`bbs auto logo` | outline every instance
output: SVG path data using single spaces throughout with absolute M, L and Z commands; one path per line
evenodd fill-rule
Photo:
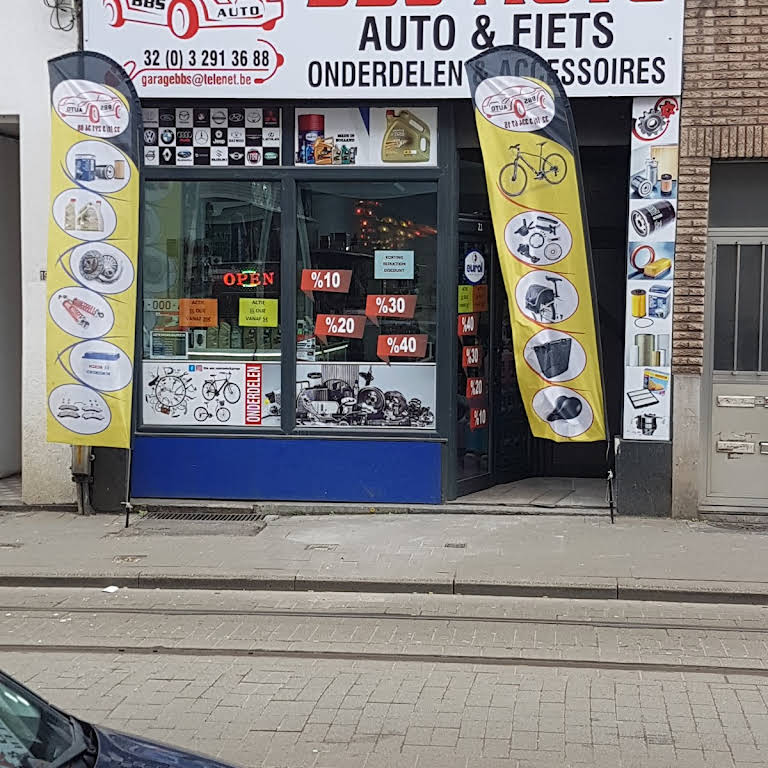
M 509 76 L 501 76 L 486 79 L 478 86 L 475 96 L 476 107 L 488 121 L 501 128 L 513 131 L 535 131 L 546 127 L 554 119 L 556 111 L 554 99 L 551 92 L 544 84 L 532 79 Z
M 107 16 L 108 23 L 113 27 L 120 28 L 127 22 L 165 26 L 179 39 L 191 39 L 203 28 L 256 27 L 270 31 L 284 15 L 284 0 L 189 0 L 102 0 Z

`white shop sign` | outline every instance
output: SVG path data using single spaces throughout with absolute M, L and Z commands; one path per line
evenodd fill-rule
M 344 98 L 467 98 L 469 91 L 463 62 L 492 45 L 516 44 L 533 50 L 551 62 L 571 96 L 677 95 L 681 92 L 683 0 L 514 0 L 291 0 L 84 0 L 85 49 L 107 54 L 125 67 L 142 98 L 260 98 L 317 99 Z

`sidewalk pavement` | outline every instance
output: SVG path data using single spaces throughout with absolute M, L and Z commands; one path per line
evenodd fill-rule
M 620 518 L 614 526 L 603 517 L 463 515 L 341 515 L 269 518 L 267 525 L 138 519 L 126 530 L 121 516 L 82 517 L 62 511 L 0 512 L 0 586 L 176 588 L 380 592 L 418 592 L 611 599 L 631 599 L 768 604 L 767 538 L 762 532 L 723 528 L 704 522 Z

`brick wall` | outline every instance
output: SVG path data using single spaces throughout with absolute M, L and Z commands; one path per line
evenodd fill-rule
M 673 368 L 676 373 L 701 374 L 704 342 L 705 273 L 710 169 L 711 159 L 768 158 L 768 34 L 768 0 L 686 0 L 684 54 L 684 72 L 676 259 Z

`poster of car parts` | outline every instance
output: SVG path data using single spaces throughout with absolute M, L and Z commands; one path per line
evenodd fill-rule
M 134 89 L 115 62 L 99 55 L 72 53 L 49 61 L 52 129 L 51 146 L 51 200 L 48 247 L 47 388 L 47 437 L 50 442 L 122 448 L 130 447 L 139 207 L 139 165 L 141 115 Z
M 665 441 L 670 439 L 671 389 L 671 353 L 679 149 L 680 103 L 675 97 L 645 98 L 634 99 L 629 188 L 629 212 L 627 260 L 627 284 L 623 437 L 628 440 Z
M 589 0 L 518 0 L 514 3 L 502 0 L 215 0 L 84 0 L 84 48 L 109 54 L 123 65 L 143 98 L 201 98 L 214 91 L 217 98 L 319 99 L 465 98 L 468 86 L 464 63 L 480 52 L 509 44 L 529 48 L 550 62 L 570 96 L 632 96 L 680 93 L 681 81 L 684 0 L 615 0 L 596 2 Z
M 399 108 L 338 108 L 320 109 L 316 107 L 296 109 L 295 164 L 310 167 L 349 166 L 428 166 L 437 164 L 437 107 Z
M 518 381 L 533 436 L 559 442 L 592 442 L 606 440 L 605 410 L 590 249 L 576 134 L 570 104 L 554 71 L 534 53 L 508 45 L 476 57 L 467 64 L 499 258 L 508 299 Z M 506 74 L 537 71 L 537 78 Z
M 144 425 L 167 426 L 176 425 L 210 427 L 279 427 L 281 422 L 280 379 L 280 365 L 276 363 L 229 363 L 211 362 L 199 363 L 161 359 L 143 362 L 142 379 L 142 421 Z
M 297 368 L 297 383 L 296 424 L 302 427 L 427 428 L 434 428 L 436 400 L 435 365 L 430 363 L 389 365 L 385 363 L 337 363 L 315 364 L 298 363 Z

